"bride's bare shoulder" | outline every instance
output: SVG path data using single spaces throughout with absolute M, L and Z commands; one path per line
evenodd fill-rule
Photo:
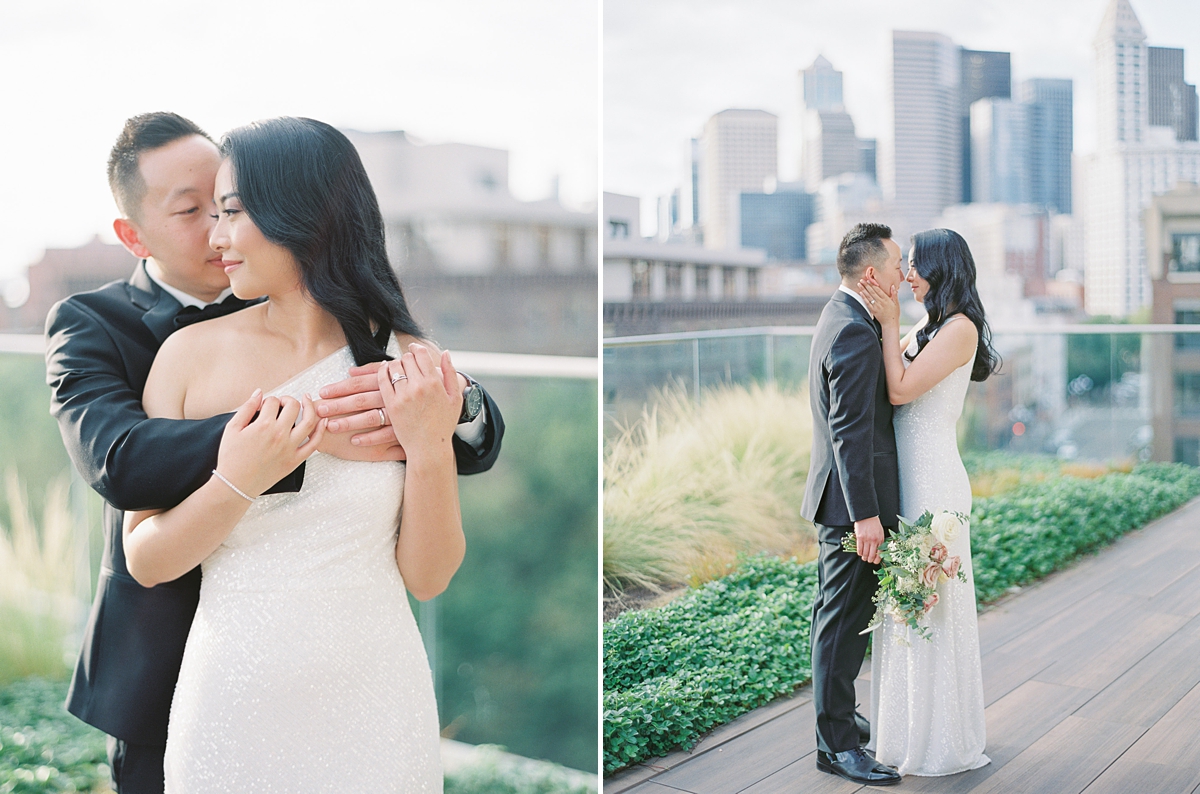
M 159 348 L 147 379 L 143 394 L 143 406 L 150 417 L 184 418 L 184 403 L 189 387 L 210 377 L 212 368 L 243 344 L 255 323 L 258 307 L 251 307 L 238 312 L 186 326 L 171 334 Z

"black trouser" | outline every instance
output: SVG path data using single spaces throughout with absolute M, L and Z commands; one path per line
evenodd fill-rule
M 860 633 L 868 626 L 875 608 L 872 598 L 878 586 L 877 566 L 869 564 L 856 555 L 841 549 L 841 538 L 854 527 L 816 525 L 820 540 L 818 561 L 819 591 L 813 607 L 812 640 L 813 695 L 816 714 L 816 729 L 818 748 L 828 753 L 841 753 L 859 746 L 859 733 L 855 720 L 856 699 L 854 682 L 862 666 L 869 637 Z
M 142 745 L 131 743 L 109 736 L 107 744 L 108 756 L 115 791 L 119 794 L 164 794 L 164 760 L 165 746 Z

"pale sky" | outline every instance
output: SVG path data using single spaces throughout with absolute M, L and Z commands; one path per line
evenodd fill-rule
M 892 29 L 938 31 L 969 49 L 1010 51 L 1014 81 L 1034 77 L 1071 78 L 1075 84 L 1075 152 L 1094 150 L 1093 41 L 1109 0 L 741 0 L 604 0 L 604 190 L 643 197 L 643 226 L 650 222 L 654 197 L 667 194 L 681 182 L 687 139 L 697 135 L 710 115 L 729 107 L 765 109 L 780 116 L 780 163 L 783 179 L 796 178 L 798 72 L 823 53 L 843 74 L 843 96 L 860 138 L 884 136 Z M 1200 76 L 1200 4 L 1194 0 L 1130 0 L 1152 46 L 1184 47 L 1186 80 L 1194 84 Z
M 0 285 L 38 259 L 43 248 L 78 246 L 98 232 L 111 242 L 115 210 L 105 177 L 106 156 L 127 117 L 151 110 L 173 110 L 193 120 L 213 135 L 260 118 L 297 114 L 364 131 L 403 129 L 428 142 L 464 142 L 509 150 L 511 191 L 524 200 L 546 198 L 558 174 L 562 199 L 573 207 L 595 206 L 598 168 L 599 9 L 597 0 L 341 0 L 337 2 L 245 0 L 235 3 L 174 3 L 157 0 L 41 0 L 2 3 L 0 14 L 0 105 L 4 109 L 0 148 L 7 160 L 0 199 L 0 225 L 6 245 L 0 250 Z

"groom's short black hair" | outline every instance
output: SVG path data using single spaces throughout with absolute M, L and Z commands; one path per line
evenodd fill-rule
M 883 240 L 892 238 L 892 230 L 887 225 L 872 223 L 858 223 L 846 234 L 840 243 L 837 256 L 837 268 L 840 276 L 844 278 L 857 278 L 865 267 L 873 261 L 886 257 L 887 250 L 883 244 Z
M 150 112 L 131 117 L 126 122 L 110 153 L 107 168 L 108 181 L 115 200 L 122 214 L 130 218 L 136 218 L 146 191 L 146 186 L 139 169 L 140 156 L 144 152 L 154 150 L 180 139 L 194 135 L 198 135 L 212 142 L 211 137 L 193 122 L 177 114 L 169 112 Z

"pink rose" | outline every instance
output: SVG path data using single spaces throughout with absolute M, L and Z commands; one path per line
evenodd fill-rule
M 923 606 L 923 613 L 928 613 L 940 600 L 938 593 L 934 592 L 929 595 L 925 600 Z
M 921 584 L 926 587 L 932 588 L 938 584 L 939 578 L 942 574 L 942 568 L 940 564 L 936 563 L 930 563 L 924 570 L 921 575 Z
M 961 559 L 959 556 L 955 556 L 948 559 L 943 565 L 943 569 L 947 577 L 952 579 L 956 577 L 959 571 L 961 563 Z
M 946 546 L 940 542 L 936 542 L 932 547 L 929 554 L 931 560 L 939 564 L 944 562 L 948 556 L 948 550 Z

